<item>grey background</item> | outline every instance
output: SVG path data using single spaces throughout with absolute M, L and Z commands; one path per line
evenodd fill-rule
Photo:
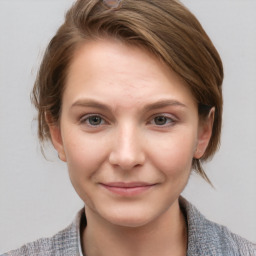
M 49 149 L 47 153 L 49 161 L 45 160 L 41 154 L 36 135 L 37 124 L 33 120 L 35 113 L 30 103 L 30 91 L 32 87 L 36 72 L 46 45 L 63 20 L 63 14 L 74 0 L 0 0 L 0 253 L 20 246 L 24 243 L 45 236 L 49 236 L 55 233 L 70 223 L 78 209 L 83 205 L 70 184 L 65 164 L 60 162 L 54 150 Z M 222 56 L 225 70 L 225 78 L 223 87 L 224 97 L 224 118 L 222 142 L 221 148 L 212 161 L 205 166 L 208 174 L 215 186 L 215 190 L 198 177 L 193 175 L 183 195 L 193 203 L 210 219 L 227 226 L 234 232 L 256 243 L 256 104 L 256 0 L 182 0 L 192 10 L 201 22 Z

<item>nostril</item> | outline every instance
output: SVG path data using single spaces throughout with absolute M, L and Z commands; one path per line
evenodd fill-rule
M 123 170 L 131 170 L 135 168 L 137 168 L 143 165 L 145 159 L 142 153 L 140 154 L 130 155 L 126 155 L 124 156 L 113 153 L 111 155 L 110 153 L 109 161 L 111 165 L 118 167 Z

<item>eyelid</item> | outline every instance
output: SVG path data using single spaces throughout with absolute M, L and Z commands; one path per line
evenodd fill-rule
M 86 123 L 89 127 L 96 128 L 103 125 L 107 124 L 109 122 L 107 122 L 105 117 L 100 114 L 94 113 L 89 113 L 91 114 L 86 114 L 81 116 L 81 118 L 79 118 L 79 123 L 82 124 Z M 95 125 L 95 126 L 92 125 L 88 123 L 87 122 L 90 117 L 94 117 L 95 116 L 99 117 L 103 120 L 101 121 L 104 121 L 104 124 Z
M 174 115 L 166 113 L 157 113 L 159 114 L 154 114 L 154 115 L 150 117 L 149 122 L 151 122 L 157 117 L 164 117 L 170 120 L 171 120 L 171 122 L 164 125 L 157 125 L 155 126 L 161 127 L 161 126 L 163 127 L 170 126 L 177 122 L 178 120 Z
M 81 115 L 81 117 L 79 117 L 79 123 L 82 124 L 87 123 L 87 126 L 94 128 L 105 125 L 110 123 L 104 115 L 97 113 L 89 113 L 87 114 Z M 163 127 L 172 125 L 178 121 L 178 118 L 173 115 L 174 114 L 164 113 L 158 113 L 151 116 L 150 117 L 147 122 L 147 124 L 152 124 L 153 120 L 154 120 L 154 118 L 161 116 L 166 118 L 170 120 L 172 121 L 164 125 L 158 125 L 154 124 L 152 125 L 161 126 Z M 103 122 L 103 125 L 102 123 L 98 125 L 91 125 L 88 123 L 87 122 L 90 117 L 94 117 L 92 116 L 97 116 L 101 118 Z

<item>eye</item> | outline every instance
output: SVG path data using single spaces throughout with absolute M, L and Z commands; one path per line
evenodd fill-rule
M 154 118 L 154 121 L 156 125 L 165 125 L 167 121 L 167 118 L 164 116 L 158 116 Z
M 102 125 L 106 123 L 104 119 L 101 116 L 97 115 L 89 115 L 91 116 L 86 116 L 81 119 L 81 122 L 82 124 L 85 123 L 90 126 L 98 126 Z
M 157 115 L 159 116 L 155 116 L 150 123 L 154 125 L 160 126 L 164 126 L 171 125 L 175 122 L 173 118 L 163 115 Z

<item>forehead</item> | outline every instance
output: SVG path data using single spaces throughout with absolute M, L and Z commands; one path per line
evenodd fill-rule
M 68 73 L 67 81 L 63 101 L 73 101 L 83 97 L 108 100 L 129 107 L 135 102 L 153 101 L 162 98 L 171 97 L 175 100 L 186 101 L 182 103 L 192 104 L 196 103 L 184 80 L 179 76 L 169 67 L 161 61 L 154 55 L 141 47 L 125 44 L 117 40 L 109 40 L 100 40 L 87 42 L 78 49 L 75 54 Z

